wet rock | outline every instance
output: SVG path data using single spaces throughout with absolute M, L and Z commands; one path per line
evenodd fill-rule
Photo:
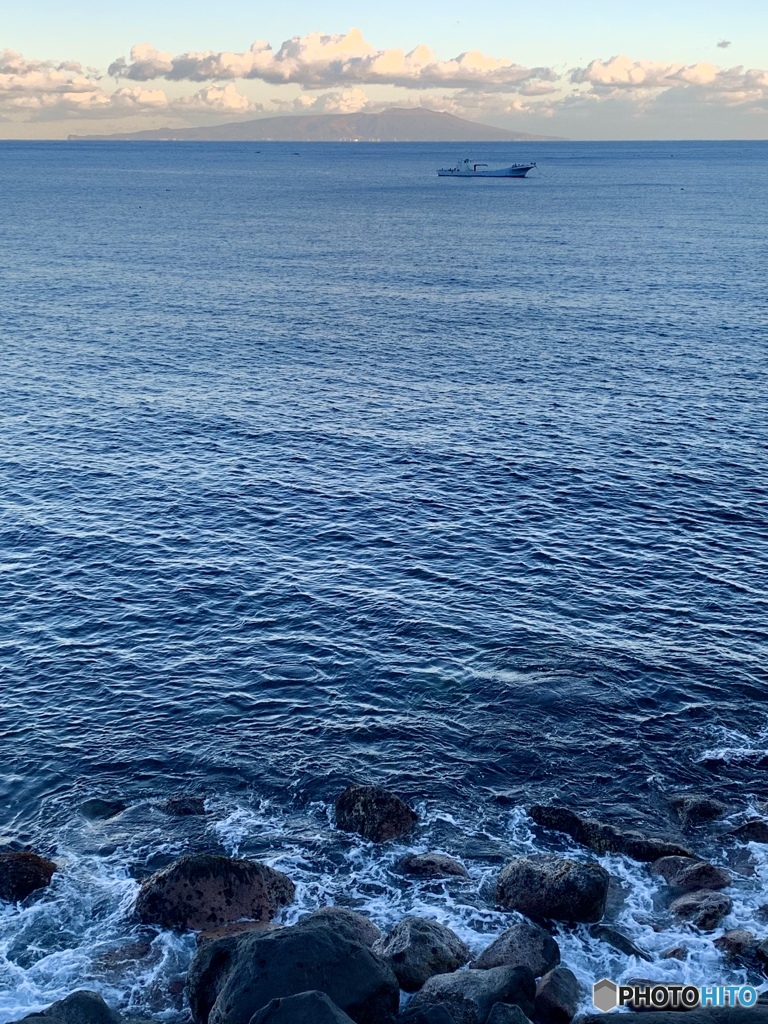
M 757 944 L 754 951 L 756 959 L 764 971 L 765 972 L 768 967 L 768 939 L 765 939 Z
M 122 1018 L 106 1004 L 102 997 L 96 993 L 88 990 L 79 990 L 54 1003 L 38 1013 L 32 1014 L 22 1018 L 25 1024 L 122 1024 Z
M 531 918 L 579 922 L 597 922 L 603 915 L 608 892 L 609 876 L 606 870 L 594 862 L 580 862 L 549 855 L 519 858 L 506 865 L 499 875 L 496 887 L 496 900 L 504 909 L 517 910 Z
M 673 915 L 684 919 L 704 931 L 714 930 L 732 909 L 732 901 L 726 894 L 709 890 L 702 890 L 687 893 L 674 901 L 670 906 L 670 910 Z
M 487 970 L 465 970 L 450 974 L 431 977 L 414 997 L 410 1005 L 413 1011 L 441 1005 L 450 1013 L 456 1024 L 484 1024 L 496 1003 L 518 1005 L 528 1018 L 532 1017 L 535 982 L 530 971 L 524 967 L 500 967 Z
M 566 967 L 558 966 L 541 978 L 537 985 L 534 1003 L 534 1020 L 543 1024 L 569 1024 L 575 1015 L 579 1000 L 579 984 L 574 974 Z
M 170 816 L 181 817 L 205 815 L 206 811 L 204 797 L 188 794 L 186 795 L 180 795 L 167 799 L 161 806 L 162 811 Z
M 527 1018 L 519 1006 L 497 1003 L 493 1007 L 489 1016 L 485 1024 L 530 1024 L 529 1018 Z
M 676 814 L 683 826 L 687 827 L 696 825 L 722 817 L 729 808 L 725 803 L 715 798 L 699 793 L 679 793 L 671 796 L 669 802 L 672 809 Z
M 599 939 L 618 951 L 630 956 L 635 956 L 648 962 L 653 962 L 653 957 L 634 943 L 630 938 L 611 926 L 600 924 L 590 925 L 589 931 L 592 936 Z
M 471 955 L 467 946 L 452 930 L 435 921 L 409 916 L 400 921 L 387 936 L 382 938 L 375 943 L 373 950 L 389 963 L 402 989 L 408 992 L 414 992 L 421 988 L 429 978 L 435 975 L 451 973 L 468 962 Z
M 755 960 L 757 956 L 757 949 L 758 943 L 754 934 L 744 929 L 733 929 L 726 932 L 721 936 L 714 940 L 714 945 L 727 959 L 740 962 Z
M 301 919 L 300 924 L 309 924 L 314 922 L 341 921 L 352 929 L 353 936 L 364 945 L 371 947 L 384 936 L 380 929 L 364 915 L 345 907 L 330 906 L 319 909 Z
M 127 806 L 123 801 L 118 799 L 96 798 L 91 798 L 84 801 L 80 806 L 80 810 L 83 815 L 90 820 L 106 820 L 116 816 L 126 810 Z
M 187 991 L 191 1011 L 197 1024 L 248 1024 L 255 1013 L 275 999 L 315 990 L 323 992 L 358 1024 L 393 1024 L 399 1002 L 399 985 L 389 966 L 366 946 L 355 939 L 352 926 L 340 919 L 315 920 L 263 934 L 255 933 L 226 938 L 206 944 L 198 950 L 190 966 Z
M 437 1005 L 425 1007 L 421 1009 L 413 1007 L 409 1005 L 397 1019 L 397 1024 L 455 1024 L 454 1018 L 445 1007 Z
M 34 892 L 48 886 L 56 869 L 55 863 L 35 853 L 27 851 L 0 853 L 0 900 L 17 903 L 24 900 Z
M 763 844 L 768 843 L 768 822 L 761 819 L 753 819 L 728 832 L 730 836 L 740 841 L 747 842 L 754 842 Z
M 360 786 L 354 785 L 348 787 L 338 798 L 335 805 L 336 823 L 338 828 L 345 831 L 358 833 L 365 838 L 377 843 L 397 838 L 412 828 L 418 819 L 416 813 L 395 794 L 379 786 Z
M 662 876 L 670 886 L 686 891 L 691 891 L 701 889 L 720 889 L 729 886 L 732 881 L 731 877 L 725 869 L 693 858 L 674 856 L 660 858 L 651 865 L 651 871 Z
M 682 946 L 675 946 L 669 948 L 661 954 L 661 959 L 676 959 L 684 962 L 687 959 L 688 953 L 687 949 Z
M 271 931 L 280 926 L 269 922 L 257 921 L 236 921 L 214 928 L 202 930 L 196 935 L 196 942 L 198 947 L 206 943 L 215 941 L 230 936 L 235 936 L 253 932 L 260 932 Z
M 135 906 L 135 917 L 139 922 L 179 930 L 206 930 L 246 918 L 259 921 L 269 921 L 281 907 L 292 902 L 296 888 L 287 876 L 259 862 L 216 855 L 193 855 L 182 857 L 143 881 Z
M 548 829 L 565 833 L 581 844 L 599 853 L 621 853 L 641 862 L 650 862 L 669 855 L 691 856 L 690 852 L 678 844 L 660 837 L 650 837 L 632 830 L 621 829 L 616 826 L 578 815 L 567 807 L 535 805 L 529 811 L 529 816 L 538 824 Z
M 542 976 L 560 963 L 560 952 L 557 942 L 546 930 L 528 921 L 522 921 L 512 925 L 483 950 L 471 966 L 475 969 L 489 969 L 502 966 L 527 966 L 536 978 Z
M 96 956 L 93 961 L 94 966 L 106 972 L 118 973 L 130 966 L 150 956 L 152 952 L 152 942 L 148 939 L 138 939 L 138 940 L 107 950 Z
M 353 1020 L 323 993 L 315 990 L 283 998 L 276 998 L 252 1017 L 250 1024 L 353 1024 Z
M 398 864 L 398 870 L 405 874 L 421 878 L 436 878 L 454 877 L 469 878 L 468 872 L 465 867 L 458 861 L 446 855 L 439 853 L 429 852 L 422 854 L 414 854 L 404 857 Z

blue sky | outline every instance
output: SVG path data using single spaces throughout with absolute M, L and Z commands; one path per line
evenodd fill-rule
M 717 41 L 729 38 L 740 62 L 762 67 L 768 60 L 768 5 L 751 0 L 727 3 L 713 0 L 629 3 L 604 0 L 567 2 L 563 0 L 487 0 L 474 4 L 461 0 L 390 0 L 386 4 L 343 0 L 321 4 L 284 0 L 279 5 L 231 0 L 218 4 L 139 0 L 125 6 L 85 0 L 64 4 L 41 0 L 32 5 L 6 3 L 0 21 L 4 45 L 41 57 L 60 58 L 63 50 L 87 63 L 108 63 L 136 41 L 151 41 L 161 49 L 241 49 L 258 37 L 276 44 L 291 36 L 316 31 L 340 34 L 357 25 L 376 46 L 410 48 L 425 42 L 446 58 L 465 49 L 480 49 L 493 54 L 507 53 L 520 63 L 565 63 L 632 50 L 634 56 L 690 62 L 715 57 Z
M 75 62 L 103 73 L 117 57 L 129 58 L 132 46 L 145 42 L 172 55 L 204 51 L 247 51 L 255 40 L 266 40 L 276 52 L 284 40 L 317 32 L 343 35 L 356 26 L 373 49 L 410 51 L 424 44 L 443 62 L 471 50 L 528 68 L 547 67 L 554 85 L 545 99 L 543 82 L 527 82 L 527 100 L 508 92 L 503 103 L 498 88 L 484 93 L 480 82 L 461 92 L 388 87 L 377 81 L 328 83 L 337 92 L 322 94 L 296 79 L 291 88 L 252 80 L 198 80 L 184 107 L 184 88 L 168 77 L 141 78 L 141 84 L 100 78 L 100 95 L 87 105 L 87 117 L 99 117 L 102 130 L 164 122 L 195 123 L 224 112 L 243 116 L 301 109 L 345 109 L 394 101 L 436 105 L 480 120 L 543 131 L 548 120 L 562 133 L 570 115 L 575 121 L 573 136 L 601 135 L 601 122 L 615 132 L 621 106 L 632 111 L 639 137 L 654 135 L 650 108 L 661 98 L 667 120 L 658 131 L 696 138 L 709 122 L 716 137 L 750 137 L 763 137 L 768 104 L 759 75 L 745 81 L 702 74 L 701 67 L 760 69 L 768 68 L 768 4 L 754 0 L 726 3 L 713 0 L 648 0 L 628 5 L 609 0 L 567 3 L 562 0 L 487 0 L 473 5 L 465 0 L 390 0 L 386 4 L 345 0 L 316 4 L 285 0 L 280 5 L 224 0 L 215 5 L 175 0 L 136 0 L 127 6 L 80 0 L 65 4 L 39 0 L 34 5 L 6 4 L 0 18 L 0 45 L 32 62 Z M 7 136 L 21 123 L 24 134 L 63 133 L 68 122 L 86 110 L 85 102 L 55 103 L 50 96 L 38 103 L 19 97 L 19 68 L 13 65 L 7 73 L 15 76 L 5 95 L 13 94 L 0 134 Z M 673 89 L 668 93 L 657 81 L 650 91 L 625 67 L 627 82 L 617 82 L 613 72 L 589 76 L 576 86 L 569 82 L 568 72 L 622 54 L 634 62 L 666 65 Z M 700 67 L 682 83 L 674 77 L 681 68 Z M 106 103 L 102 97 L 121 87 L 120 102 Z M 31 91 L 35 71 L 29 63 L 24 71 Z

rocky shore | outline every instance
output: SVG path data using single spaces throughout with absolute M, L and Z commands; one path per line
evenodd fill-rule
M 583 816 L 566 807 L 533 805 L 528 816 L 544 832 L 568 836 L 589 855 L 527 854 L 500 864 L 488 902 L 508 914 L 507 927 L 474 953 L 456 932 L 430 917 L 409 914 L 384 933 L 369 918 L 347 907 L 326 906 L 286 926 L 279 918 L 295 899 L 296 887 L 288 875 L 256 860 L 205 853 L 183 856 L 145 878 L 130 913 L 137 925 L 196 935 L 197 947 L 186 978 L 185 997 L 193 1024 L 540 1024 L 571 1024 L 590 997 L 562 955 L 558 937 L 578 927 L 631 963 L 648 964 L 655 959 L 613 923 L 614 877 L 590 855 L 619 854 L 637 861 L 666 891 L 664 912 L 699 940 L 706 936 L 725 965 L 736 966 L 758 979 L 768 973 L 768 939 L 743 928 L 721 929 L 732 908 L 730 871 L 697 856 L 693 850 L 664 835 L 649 835 Z M 335 828 L 381 845 L 409 836 L 420 824 L 416 812 L 397 795 L 380 787 L 354 785 L 339 795 L 335 805 Z M 59 869 L 56 863 L 30 850 L 0 853 L 0 899 L 13 903 L 36 900 Z M 82 989 L 23 1020 L 57 1024 L 138 1024 L 135 1018 L 122 1017 L 96 993 Z M 441 851 L 403 856 L 396 868 L 405 879 L 468 882 L 467 866 Z M 686 835 L 727 814 L 727 806 L 707 796 L 689 793 L 673 796 L 669 808 Z M 686 1024 L 767 1024 L 768 1006 L 751 1009 L 695 1010 L 686 1013 Z M 768 842 L 768 822 L 753 817 L 733 831 L 736 839 Z M 201 799 L 181 797 L 169 801 L 168 814 L 191 815 L 204 812 Z M 88 814 L 109 814 L 119 803 L 89 800 Z M 660 959 L 685 959 L 686 951 L 678 942 Z M 583 1016 L 584 1024 L 596 1024 L 599 1014 Z M 664 1024 L 674 1024 L 675 1013 L 665 1013 Z

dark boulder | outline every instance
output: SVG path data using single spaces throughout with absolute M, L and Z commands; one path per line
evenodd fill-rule
M 273 930 L 281 926 L 274 923 L 259 921 L 241 920 L 197 932 L 196 941 L 198 946 L 229 936 L 233 936 L 253 932 L 263 932 Z
M 205 801 L 203 797 L 191 794 L 183 795 L 183 794 L 169 798 L 161 805 L 161 809 L 170 816 L 180 817 L 197 816 L 201 816 L 206 813 L 205 806 Z
M 357 833 L 365 838 L 377 843 L 397 838 L 412 828 L 417 820 L 417 814 L 395 794 L 379 786 L 365 786 L 351 785 L 337 799 L 335 809 L 337 827 L 342 830 Z
M 745 842 L 754 842 L 762 844 L 768 843 L 768 822 L 761 819 L 753 819 L 730 831 L 729 835 L 737 840 Z
M 651 963 L 654 959 L 650 954 L 636 945 L 630 938 L 614 927 L 598 923 L 589 926 L 589 933 L 594 937 L 628 956 L 634 956 Z
M 671 796 L 669 800 L 670 806 L 684 827 L 693 826 L 722 817 L 728 809 L 727 805 L 721 801 L 703 794 L 695 793 L 678 793 Z
M 330 1000 L 324 993 L 315 990 L 301 993 L 291 996 L 274 999 L 251 1018 L 250 1024 L 353 1024 L 352 1019 Z
M 255 1013 L 275 999 L 315 990 L 323 992 L 358 1024 L 393 1024 L 399 1002 L 399 985 L 389 966 L 356 938 L 350 924 L 329 918 L 263 933 L 253 933 L 208 943 L 199 949 L 190 965 L 188 988 L 190 1007 L 197 1024 L 248 1024 Z
M 22 1018 L 25 1024 L 122 1024 L 122 1018 L 106 1004 L 102 997 L 93 991 L 79 990 L 54 1003 L 41 1011 Z
M 126 810 L 127 806 L 122 800 L 118 799 L 96 798 L 91 798 L 84 801 L 80 806 L 80 810 L 83 815 L 90 820 L 106 820 L 116 816 Z
M 579 843 L 598 853 L 621 853 L 641 862 L 651 862 L 665 856 L 674 855 L 690 856 L 690 852 L 682 846 L 661 837 L 650 837 L 632 830 L 621 829 L 613 825 L 581 816 L 566 807 L 535 805 L 529 810 L 529 816 L 540 826 L 567 834 Z
M 295 887 L 287 876 L 259 862 L 216 855 L 192 855 L 182 857 L 143 881 L 135 906 L 135 917 L 139 922 L 179 930 L 202 930 L 216 927 L 245 918 L 268 922 L 281 907 L 293 902 Z
M 9 902 L 21 902 L 34 892 L 48 886 L 56 869 L 55 863 L 33 852 L 20 851 L 0 854 L 0 899 Z
M 409 993 L 421 988 L 428 979 L 434 975 L 451 973 L 468 962 L 471 955 L 467 946 L 452 930 L 435 921 L 410 916 L 401 920 L 387 936 L 377 941 L 373 948 L 376 953 L 389 963 L 402 989 Z
M 729 960 L 741 963 L 753 961 L 757 959 L 758 942 L 754 934 L 744 929 L 733 929 L 726 932 L 721 936 L 714 940 L 714 946 Z
M 684 919 L 705 932 L 714 930 L 732 909 L 732 899 L 723 893 L 707 890 L 701 890 L 687 893 L 675 900 L 670 906 L 670 910 L 673 915 Z
M 519 1006 L 497 1003 L 493 1007 L 489 1016 L 485 1024 L 530 1024 L 529 1018 L 527 1018 Z
M 348 908 L 335 906 L 328 906 L 319 909 L 301 919 L 299 923 L 303 925 L 315 923 L 326 923 L 330 921 L 340 921 L 352 930 L 353 937 L 365 945 L 371 947 L 381 938 L 383 934 L 379 928 L 365 916 Z
M 499 967 L 487 970 L 465 970 L 445 975 L 438 975 L 428 980 L 409 1005 L 413 1011 L 435 1006 L 442 1006 L 450 1013 L 456 1024 L 484 1024 L 496 1003 L 519 1005 L 527 1017 L 532 1018 L 535 982 L 530 971 L 524 967 Z
M 607 871 L 595 862 L 580 862 L 549 855 L 520 858 L 509 863 L 501 871 L 496 884 L 496 900 L 505 909 L 516 910 L 532 918 L 591 923 L 599 921 L 604 913 L 610 879 Z
M 455 1024 L 454 1018 L 445 1007 L 438 1005 L 427 1006 L 420 1009 L 409 1006 L 397 1017 L 397 1024 Z
M 541 978 L 537 985 L 534 1003 L 534 1020 L 543 1024 L 569 1024 L 575 1015 L 579 1000 L 579 984 L 574 974 L 566 967 L 558 966 Z
M 723 868 L 692 858 L 678 856 L 662 857 L 652 864 L 650 869 L 653 873 L 661 875 L 670 886 L 685 891 L 690 891 L 702 889 L 720 889 L 729 886 L 732 880 L 728 872 Z
M 402 858 L 398 864 L 398 870 L 404 874 L 420 878 L 436 879 L 450 877 L 469 878 L 468 871 L 459 861 L 440 853 L 429 852 L 422 854 L 412 854 Z
M 528 921 L 522 921 L 514 924 L 500 935 L 487 947 L 483 950 L 471 966 L 475 969 L 488 969 L 501 966 L 527 966 L 535 977 L 540 977 L 560 963 L 560 951 L 556 940 L 544 929 Z

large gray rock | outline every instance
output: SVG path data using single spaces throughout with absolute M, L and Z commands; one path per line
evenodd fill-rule
M 398 865 L 398 870 L 405 874 L 420 878 L 436 879 L 450 877 L 469 878 L 468 872 L 465 867 L 455 859 L 443 854 L 434 852 L 428 852 L 423 854 L 412 854 L 402 858 Z
M 29 1015 L 21 1019 L 27 1024 L 122 1024 L 122 1018 L 106 1004 L 102 997 L 93 991 L 79 990 L 54 1003 L 38 1013 Z
M 535 982 L 530 971 L 524 967 L 500 967 L 487 970 L 477 970 L 469 969 L 446 975 L 438 975 L 428 980 L 413 999 L 409 1007 L 414 1011 L 440 1005 L 449 1011 L 456 1024 L 484 1024 L 495 1003 L 516 1004 L 530 1018 L 533 1012 L 533 1000 L 535 993 Z
M 732 909 L 732 900 L 725 893 L 708 890 L 701 890 L 687 893 L 675 900 L 670 906 L 671 913 L 688 921 L 695 926 L 705 931 L 713 931 Z
M 761 819 L 752 819 L 732 830 L 729 834 L 734 838 L 740 841 L 747 842 L 754 842 L 762 844 L 768 843 L 768 822 Z
M 411 829 L 417 820 L 417 814 L 395 794 L 379 786 L 367 786 L 351 785 L 337 799 L 335 807 L 336 823 L 338 828 L 345 831 L 358 833 L 365 838 L 377 843 L 397 838 Z
M 534 1020 L 540 1024 L 569 1024 L 575 1015 L 579 1000 L 579 984 L 574 974 L 566 967 L 558 966 L 541 978 L 537 985 L 534 1003 Z
M 135 905 L 135 917 L 139 922 L 179 930 L 206 930 L 245 918 L 260 921 L 270 921 L 280 908 L 294 900 L 295 886 L 285 874 L 259 862 L 216 855 L 193 855 L 183 857 L 157 872 L 143 882 Z
M 724 869 L 710 863 L 692 858 L 678 856 L 662 857 L 651 865 L 651 872 L 661 875 L 670 886 L 685 891 L 692 891 L 700 889 L 720 889 L 729 886 L 732 881 L 730 874 Z
M 311 921 L 265 933 L 252 933 L 211 942 L 200 948 L 193 959 L 188 976 L 188 998 L 196 1024 L 248 1024 L 254 1014 L 274 999 L 315 990 L 323 992 L 358 1024 L 393 1024 L 399 1002 L 399 985 L 388 964 L 357 939 L 353 926 L 342 920 L 316 918 Z
M 737 962 L 750 962 L 757 958 L 758 941 L 753 933 L 745 929 L 731 929 L 713 941 L 713 945 L 729 960 Z
M 549 855 L 518 858 L 505 866 L 498 877 L 496 888 L 496 900 L 505 909 L 516 910 L 531 918 L 592 923 L 600 920 L 604 913 L 609 884 L 609 876 L 606 870 L 594 862 L 580 862 Z
M 365 916 L 348 908 L 335 906 L 328 906 L 319 909 L 302 918 L 299 923 L 304 925 L 318 922 L 323 923 L 330 921 L 341 921 L 353 930 L 354 937 L 365 945 L 372 947 L 383 935 L 380 929 Z
M 695 825 L 710 821 L 723 816 L 729 808 L 724 802 L 706 795 L 697 793 L 679 793 L 671 796 L 669 801 L 670 805 L 682 824 L 686 827 Z
M 34 892 L 48 886 L 56 869 L 55 863 L 33 852 L 21 851 L 0 854 L 0 899 L 10 902 L 21 902 Z
M 542 827 L 567 834 L 581 844 L 599 853 L 621 853 L 639 861 L 650 862 L 669 855 L 690 856 L 690 851 L 676 843 L 662 837 L 652 837 L 579 815 L 567 808 L 558 806 L 533 805 L 528 815 Z
M 372 949 L 389 963 L 402 989 L 408 992 L 414 992 L 421 988 L 430 977 L 455 971 L 469 961 L 471 954 L 464 942 L 450 929 L 435 921 L 410 916 L 401 920 L 387 936 L 376 942 Z
M 314 990 L 287 997 L 274 999 L 251 1018 L 250 1024 L 353 1024 L 352 1019 L 337 1006 L 324 993 Z
M 472 964 L 474 969 L 488 969 L 501 966 L 527 966 L 535 977 L 540 977 L 560 963 L 560 952 L 557 942 L 546 930 L 528 921 L 522 921 L 514 924 L 495 939 L 489 946 L 484 949 Z

